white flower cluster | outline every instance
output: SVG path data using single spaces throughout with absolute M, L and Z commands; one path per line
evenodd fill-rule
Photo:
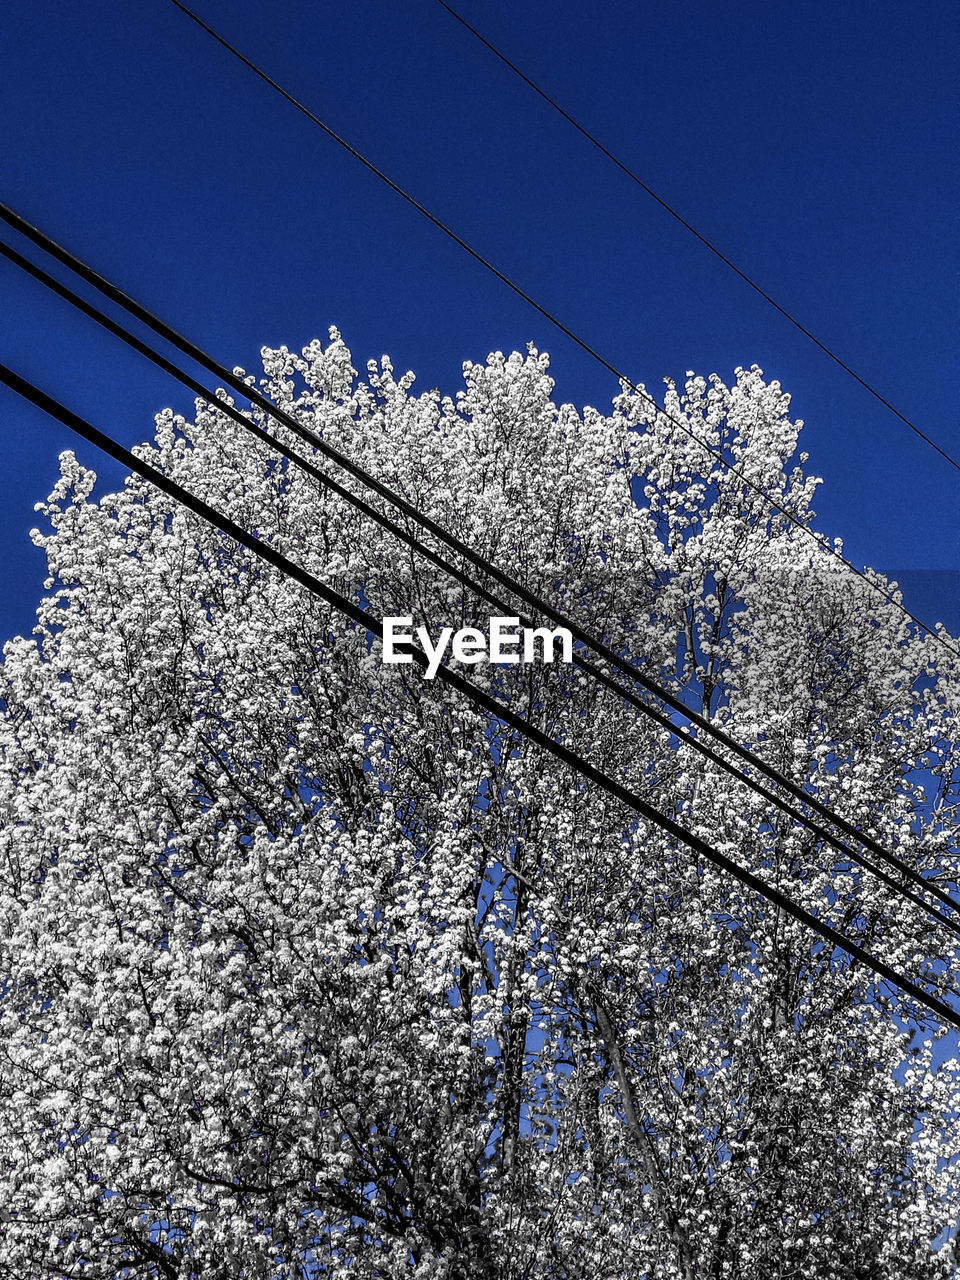
M 44 513 L 49 577 L 34 639 L 7 644 L 0 693 L 0 1264 L 11 1277 L 158 1276 L 623 1280 L 925 1278 L 953 1274 L 941 1242 L 957 1227 L 958 1075 L 929 1042 L 913 1052 L 891 996 L 797 924 L 441 686 L 405 665 L 384 665 L 365 633 L 137 479 L 98 499 L 93 475 L 68 454 Z M 263 351 L 266 393 L 317 434 L 915 866 L 955 880 L 960 668 L 760 498 L 745 476 L 805 524 L 817 482 L 791 463 L 799 432 L 783 392 L 756 368 L 667 388 L 666 413 L 625 389 L 607 414 L 553 403 L 547 357 L 533 349 L 466 365 L 458 396 L 416 395 L 385 358 L 361 382 L 336 331 L 327 345 Z M 571 664 L 473 665 L 472 680 L 903 971 L 945 985 L 958 970 L 957 939 Z M 282 461 L 212 405 L 198 402 L 193 421 L 164 412 L 141 456 L 378 617 L 415 617 L 434 633 L 486 626 L 491 608 L 333 492 Z M 725 469 L 676 425 L 686 422 L 742 474 Z M 266 430 L 307 455 L 288 429 L 253 413 Z

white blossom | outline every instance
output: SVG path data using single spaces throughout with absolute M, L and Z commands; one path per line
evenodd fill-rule
M 462 696 L 410 666 L 387 666 L 360 629 L 136 478 L 98 499 L 92 472 L 69 453 L 43 513 L 49 577 L 34 636 L 5 646 L 0 727 L 0 1184 L 0 1259 L 7 1275 L 71 1277 L 582 1277 L 588 1280 L 947 1277 L 957 1214 L 957 1063 L 910 1039 L 909 1010 L 790 918 L 483 715 Z M 547 357 L 533 349 L 467 364 L 457 397 L 421 394 L 383 358 L 361 381 L 336 330 L 327 345 L 263 351 L 265 391 L 298 420 L 915 867 L 955 882 L 960 664 L 676 426 L 679 417 L 804 525 L 819 482 L 792 463 L 798 434 L 785 393 L 755 368 L 666 387 L 666 413 L 625 387 L 608 414 L 553 404 Z M 959 964 L 955 937 L 574 666 L 471 666 L 475 682 L 897 968 L 931 984 L 950 982 Z M 486 626 L 492 610 L 353 507 L 277 457 L 213 406 L 198 401 L 193 421 L 165 411 L 141 456 L 378 617 L 413 615 L 432 630 Z M 307 456 L 309 448 L 257 411 L 252 418 Z

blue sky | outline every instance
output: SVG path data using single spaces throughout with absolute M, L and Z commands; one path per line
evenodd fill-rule
M 5 123 L 0 197 L 226 363 L 255 369 L 261 344 L 298 347 L 337 324 L 360 367 L 385 351 L 424 388 L 458 389 L 462 361 L 533 342 L 552 353 L 557 400 L 606 408 L 618 388 L 612 378 L 163 0 L 35 0 L 6 12 L 0 58 L 0 105 Z M 826 0 L 548 4 L 461 0 L 457 7 L 649 184 L 947 450 L 960 458 L 956 401 L 959 194 L 954 53 L 960 34 L 956 5 Z M 433 1 L 195 0 L 200 14 L 629 376 L 656 391 L 662 379 L 756 363 L 792 393 L 812 471 L 826 478 L 816 503 L 819 529 L 843 537 L 849 558 L 885 571 L 914 571 L 901 578 L 912 611 L 960 630 L 959 476 L 575 133 Z M 2 263 L 0 359 L 129 445 L 150 436 L 153 414 L 167 404 L 188 413 L 192 397 Z M 5 464 L 0 470 L 0 639 L 30 629 L 43 578 L 42 559 L 26 538 L 70 435 L 3 390 L 0 405 Z M 112 486 L 121 473 L 81 444 L 76 451 Z

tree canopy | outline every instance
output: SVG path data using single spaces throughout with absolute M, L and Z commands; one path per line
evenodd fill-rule
M 95 474 L 68 452 L 44 512 L 49 575 L 34 637 L 6 644 L 0 693 L 0 1275 L 72 1277 L 428 1277 L 689 1280 L 953 1276 L 959 1076 L 914 1008 L 815 934 L 415 667 L 386 665 L 368 633 L 134 476 L 116 493 L 94 496 Z M 815 491 L 785 393 L 756 367 L 667 387 L 664 412 L 625 386 L 607 412 L 554 403 L 548 358 L 534 349 L 465 366 L 457 397 L 415 393 L 385 357 L 359 378 L 338 332 L 298 353 L 264 348 L 262 386 L 274 402 L 910 865 L 955 890 L 960 660 L 910 627 L 902 611 L 807 535 Z M 960 969 L 957 937 L 573 665 L 471 666 L 471 680 L 903 973 L 945 992 Z M 192 421 L 165 410 L 139 455 L 378 617 L 408 615 L 432 628 L 487 626 L 489 607 L 342 499 L 255 441 L 215 405 L 198 400 Z M 307 456 L 288 429 L 256 411 L 249 416 Z M 677 427 L 699 433 L 733 470 Z

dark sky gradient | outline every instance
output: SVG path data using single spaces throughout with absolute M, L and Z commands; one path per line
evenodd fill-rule
M 256 369 L 261 344 L 300 346 L 337 324 L 361 368 L 385 351 L 424 386 L 456 391 L 462 361 L 533 342 L 552 353 L 557 400 L 608 407 L 617 382 L 163 0 L 32 0 L 4 11 L 0 50 L 1 198 L 225 362 Z M 462 0 L 460 10 L 678 210 L 957 458 L 958 173 L 955 68 L 960 12 L 954 3 L 795 1 L 519 4 Z M 843 540 L 849 558 L 901 576 L 913 612 L 960 630 L 959 475 L 752 292 L 481 47 L 433 0 L 260 0 L 196 0 L 200 14 L 629 376 L 659 393 L 660 379 L 758 364 L 792 393 L 812 471 L 826 479 L 817 499 L 818 528 Z M 167 404 L 189 413 L 192 397 L 1 263 L 2 360 L 129 445 L 151 435 L 153 414 Z M 68 433 L 2 390 L 0 412 L 5 465 L 0 471 L 0 639 L 30 629 L 43 578 L 42 558 L 28 543 L 34 504 L 51 490 Z M 80 444 L 76 450 L 112 487 L 121 473 Z

